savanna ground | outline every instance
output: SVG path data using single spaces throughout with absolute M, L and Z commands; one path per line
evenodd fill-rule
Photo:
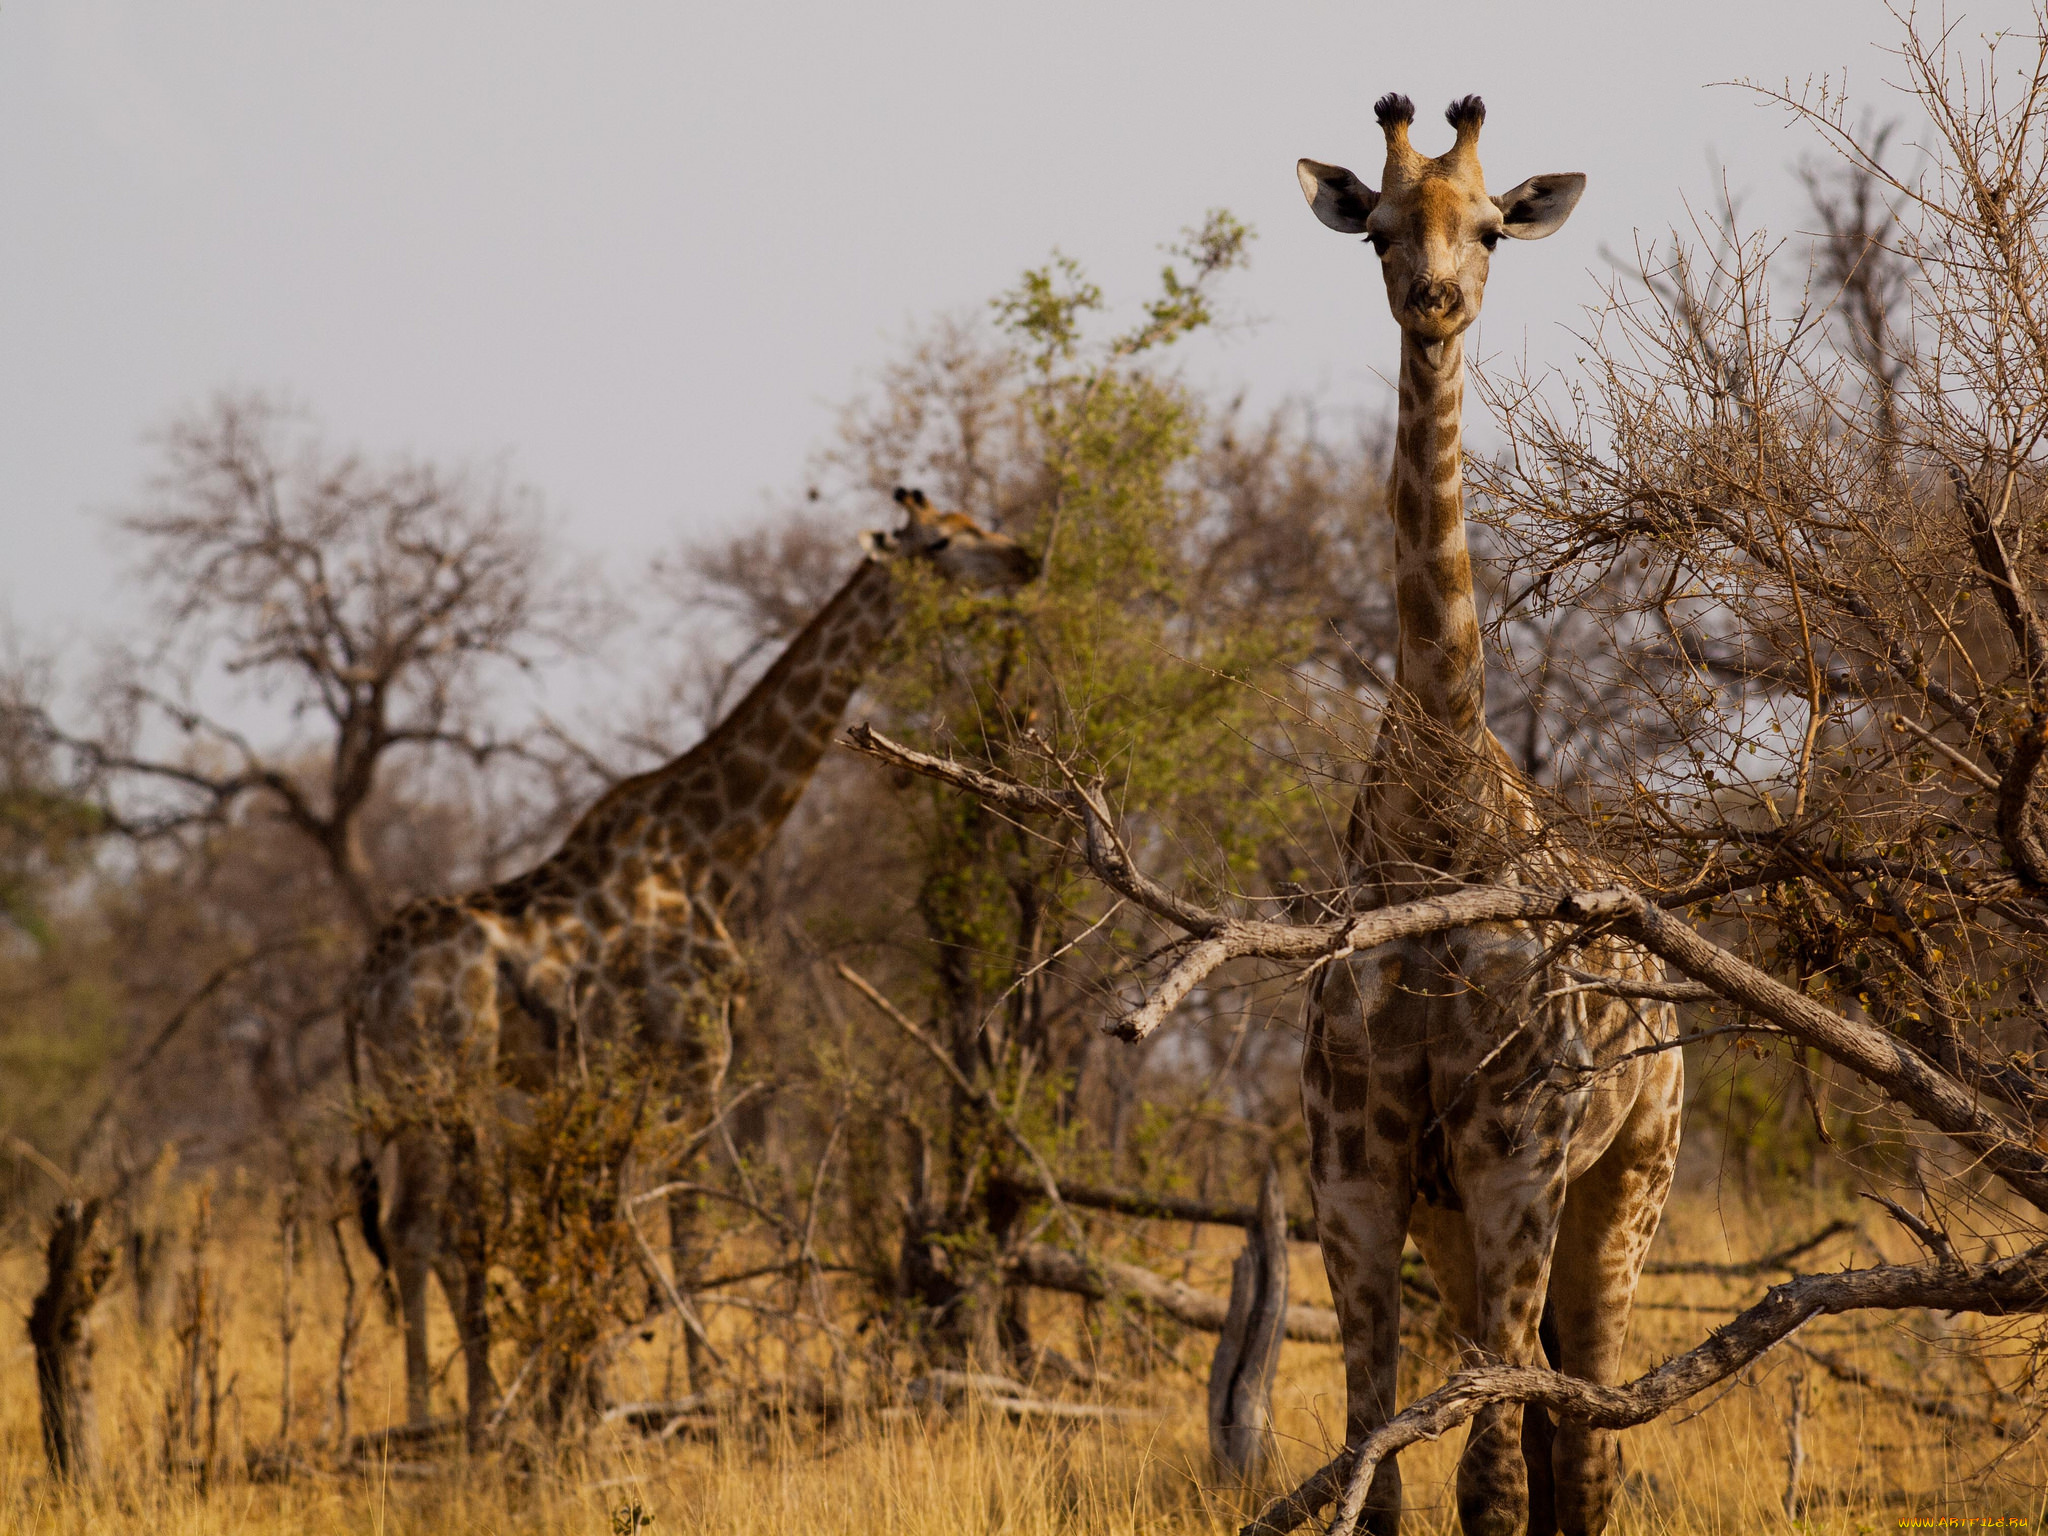
M 174 1321 L 141 1328 L 131 1287 L 115 1286 L 98 1311 L 96 1371 L 106 1475 L 89 1493 L 56 1486 L 44 1470 L 28 1348 L 11 1347 L 0 1393 L 0 1518 L 8 1531 L 53 1533 L 98 1529 L 237 1536 L 289 1531 L 605 1533 L 630 1526 L 637 1505 L 658 1532 L 830 1530 L 861 1533 L 1234 1531 L 1282 1477 L 1248 1488 L 1220 1484 L 1208 1461 L 1202 1405 L 1211 1339 L 1158 1320 L 1084 1315 L 1078 1301 L 1039 1293 L 1033 1320 L 1046 1337 L 1085 1357 L 1091 1335 L 1109 1379 L 1091 1392 L 1037 1384 L 1048 1395 L 1144 1410 L 1122 1421 L 1016 1422 L 983 1405 L 911 1406 L 905 1382 L 875 1383 L 872 1404 L 829 1422 L 762 1403 L 726 1409 L 665 1443 L 617 1422 L 547 1443 L 517 1434 L 506 1449 L 476 1458 L 397 1446 L 347 1459 L 337 1453 L 332 1385 L 341 1274 L 324 1240 L 298 1268 L 292 1468 L 279 1469 L 281 1265 L 270 1203 L 249 1185 L 220 1190 L 219 1237 L 204 1256 L 222 1284 L 219 1462 L 208 1489 L 184 1447 L 166 1447 L 183 1357 Z M 1700 1405 L 1625 1436 L 1626 1491 L 1614 1527 L 1621 1532 L 1728 1533 L 1784 1528 L 1791 1401 L 1801 1395 L 1797 1527 L 1848 1536 L 1926 1519 L 2038 1521 L 2048 1458 L 2017 1420 L 2010 1439 L 1982 1424 L 1994 1351 L 1980 1321 L 1910 1316 L 1817 1320 L 1797 1341 L 1883 1386 L 1846 1385 L 1808 1355 L 1781 1350 Z M 1797 1242 L 1840 1217 L 1860 1223 L 1804 1258 L 1807 1269 L 1871 1262 L 1898 1244 L 1861 1213 L 1822 1196 L 1776 1198 L 1765 1216 L 1741 1201 L 1698 1190 L 1674 1199 L 1652 1261 L 1739 1262 Z M 1303 1475 L 1334 1449 L 1344 1392 L 1336 1348 L 1289 1343 L 1274 1395 L 1283 1472 Z M 1764 1278 L 1650 1276 L 1631 1347 L 1631 1375 L 1687 1345 L 1763 1289 Z M 398 1334 L 373 1299 L 352 1384 L 357 1431 L 403 1417 Z M 1159 1266 L 1209 1290 L 1225 1290 L 1236 1234 L 1169 1223 L 1134 1223 Z M 1403 1457 L 1410 1532 L 1453 1532 L 1456 1435 Z M 673 1397 L 681 1361 L 665 1322 L 613 1362 L 611 1388 L 620 1400 Z M 0 1305 L 20 1316 L 40 1280 L 38 1257 L 16 1243 L 0 1271 Z M 1294 1299 L 1329 1304 L 1314 1246 L 1294 1244 Z M 1441 1349 L 1417 1334 L 1410 1390 L 1440 1382 Z M 1979 1422 L 1956 1424 L 1900 1406 L 1897 1390 L 1925 1393 Z M 741 1310 L 712 1308 L 714 1336 L 738 1337 Z M 453 1333 L 445 1311 L 437 1315 L 436 1359 L 453 1358 Z M 445 1372 L 437 1409 L 455 1408 L 460 1371 Z

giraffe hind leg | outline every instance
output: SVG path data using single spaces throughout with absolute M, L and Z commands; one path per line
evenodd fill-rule
M 1477 1297 L 1474 1290 L 1475 1260 L 1470 1230 L 1461 1211 L 1417 1202 L 1412 1215 L 1410 1231 L 1429 1266 L 1456 1334 L 1469 1349 L 1479 1333 Z M 1545 1408 L 1531 1403 L 1523 1409 L 1521 1445 L 1528 1489 L 1528 1536 L 1556 1536 L 1557 1527 L 1552 1466 L 1555 1425 Z M 1552 1304 L 1546 1300 L 1537 1332 L 1544 1363 L 1556 1370 L 1561 1356 Z
M 465 1367 L 465 1436 L 472 1450 L 479 1449 L 498 1398 L 497 1381 L 489 1363 L 490 1335 L 485 1304 L 485 1286 L 483 1273 L 445 1248 L 434 1263 L 434 1273 L 456 1323 Z
M 1528 1536 L 1557 1536 L 1558 1525 L 1553 1468 L 1556 1426 L 1550 1414 L 1541 1404 L 1525 1404 L 1522 1431 L 1522 1450 L 1528 1485 Z M 1560 1369 L 1561 1350 L 1556 1329 L 1554 1305 L 1547 1299 L 1538 1330 L 1544 1365 L 1553 1370 Z
M 1411 1217 L 1410 1233 L 1427 1262 L 1455 1335 L 1464 1349 L 1471 1349 L 1478 1335 L 1477 1300 L 1474 1288 L 1475 1257 L 1469 1228 L 1461 1211 L 1417 1202 Z M 1552 1470 L 1553 1421 L 1541 1406 L 1529 1403 L 1523 1410 L 1521 1445 L 1528 1486 L 1529 1512 L 1528 1536 L 1556 1536 Z M 1553 1312 L 1547 1301 L 1537 1331 L 1545 1362 L 1555 1370 L 1559 1355 Z

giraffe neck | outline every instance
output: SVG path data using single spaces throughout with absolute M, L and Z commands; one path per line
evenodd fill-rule
M 723 904 L 739 877 L 779 830 L 812 777 L 855 689 L 895 630 L 900 617 L 896 578 L 887 561 L 867 560 L 796 637 L 743 699 L 690 752 L 614 787 L 581 819 L 556 857 L 576 881 L 638 887 L 649 881 Z
M 1420 342 L 1403 331 L 1396 451 L 1390 501 L 1395 530 L 1398 644 L 1396 680 L 1406 707 L 1431 726 L 1447 747 L 1478 747 L 1485 736 L 1483 657 L 1463 508 L 1461 422 L 1464 380 L 1462 335 L 1442 344 L 1438 362 L 1433 366 Z

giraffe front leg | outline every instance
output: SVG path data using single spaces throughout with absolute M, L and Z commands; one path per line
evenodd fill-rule
M 1635 1289 L 1668 1192 L 1676 1159 L 1682 1079 L 1678 1078 L 1679 1058 L 1672 1052 L 1671 1067 L 1645 1085 L 1621 1134 L 1592 1167 L 1571 1183 L 1554 1255 L 1551 1298 L 1558 1339 L 1557 1369 L 1592 1382 L 1611 1385 L 1620 1379 Z M 1619 1433 L 1566 1419 L 1558 1427 L 1552 1454 L 1558 1529 L 1565 1536 L 1596 1536 L 1606 1526 L 1620 1481 Z
M 1347 1386 L 1345 1443 L 1355 1446 L 1393 1415 L 1397 1408 L 1400 1308 L 1399 1270 L 1408 1214 L 1405 1179 L 1369 1174 L 1317 1182 L 1316 1193 L 1318 1235 L 1340 1325 Z M 1376 1536 L 1397 1536 L 1403 1496 L 1397 1458 L 1388 1458 L 1374 1477 L 1361 1525 Z
M 442 1205 L 446 1197 L 444 1164 L 429 1132 L 415 1129 L 402 1133 L 396 1141 L 396 1173 L 393 1203 L 385 1225 L 399 1300 L 404 1336 L 407 1419 L 412 1425 L 424 1424 L 430 1417 L 431 1362 L 428 1351 L 427 1312 L 429 1275 L 439 1255 Z
M 1486 1156 L 1464 1148 L 1457 1175 L 1473 1246 L 1476 1337 L 1471 1341 L 1486 1357 L 1517 1365 L 1541 1362 L 1540 1330 L 1550 1268 L 1565 1199 L 1565 1160 L 1562 1142 L 1548 1139 L 1503 1157 L 1497 1130 L 1481 1129 L 1476 1139 L 1488 1144 Z M 1475 1415 L 1457 1473 L 1458 1509 L 1464 1536 L 1519 1536 L 1528 1528 L 1530 1483 L 1523 1445 L 1524 1412 L 1520 1404 L 1496 1404 Z
M 1453 1332 L 1463 1349 L 1474 1349 L 1479 1334 L 1472 1239 L 1462 1211 L 1433 1206 L 1418 1200 L 1411 1217 L 1410 1234 L 1424 1257 L 1437 1286 Z M 1557 1536 L 1551 1473 L 1554 1425 L 1542 1407 L 1528 1404 L 1523 1409 L 1522 1451 L 1527 1477 L 1529 1515 L 1527 1536 Z M 1545 1354 L 1554 1367 L 1557 1356 L 1554 1333 L 1546 1325 L 1538 1330 Z
M 1302 1102 L 1309 1143 L 1309 1180 L 1316 1208 L 1318 1236 L 1340 1324 L 1347 1380 L 1345 1442 L 1354 1446 L 1396 1412 L 1400 1342 L 1400 1267 L 1414 1195 L 1414 1147 L 1427 1097 L 1428 1074 L 1414 1017 L 1397 985 L 1401 963 L 1397 953 L 1332 966 L 1320 976 L 1311 995 L 1302 1065 Z M 1365 1507 L 1362 1526 L 1376 1536 L 1398 1536 L 1402 1498 L 1397 1458 L 1390 1458 L 1377 1470 Z

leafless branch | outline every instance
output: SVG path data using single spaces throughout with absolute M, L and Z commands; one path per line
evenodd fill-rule
M 2005 1315 L 2048 1311 L 2048 1254 L 2037 1249 L 2011 1259 L 1974 1266 L 1889 1266 L 1831 1274 L 1801 1276 L 1780 1284 L 1705 1341 L 1626 1385 L 1607 1388 L 1547 1370 L 1498 1364 L 1459 1372 L 1440 1388 L 1415 1402 L 1291 1491 L 1268 1504 L 1244 1529 L 1244 1536 L 1284 1536 L 1341 1494 L 1332 1536 L 1352 1536 L 1374 1474 L 1386 1458 L 1421 1440 L 1437 1438 L 1492 1403 L 1539 1403 L 1557 1416 L 1620 1429 L 1648 1421 L 1731 1376 L 1815 1317 L 1868 1309 L 1926 1308 Z

